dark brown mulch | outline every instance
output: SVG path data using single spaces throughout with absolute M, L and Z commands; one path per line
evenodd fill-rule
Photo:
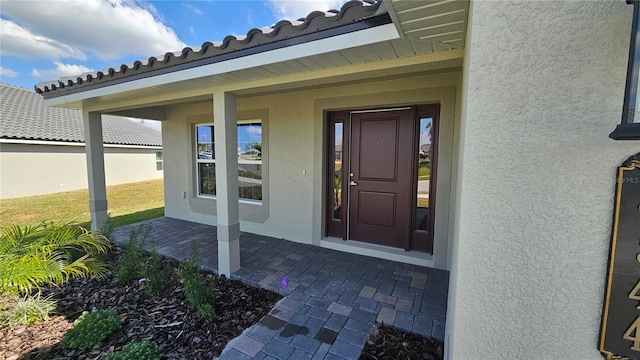
M 136 282 L 123 286 L 118 285 L 113 276 L 103 279 L 81 279 L 69 282 L 61 287 L 45 289 L 44 295 L 53 294 L 58 301 L 58 314 L 47 321 L 34 325 L 0 329 L 0 360 L 35 359 L 105 359 L 108 353 L 118 350 L 131 341 L 152 340 L 164 349 L 164 359 L 209 359 L 218 355 L 228 342 L 266 315 L 282 296 L 263 289 L 255 288 L 221 277 L 216 279 L 219 292 L 214 318 L 204 320 L 197 317 L 187 302 L 174 270 L 178 262 L 165 258 L 162 265 L 171 270 L 172 277 L 162 296 L 151 296 Z M 443 349 L 442 343 L 413 334 L 408 334 L 388 326 L 378 325 L 365 347 L 360 358 L 369 360 L 398 359 L 414 359 L 427 360 L 442 359 Z M 84 310 L 89 311 L 94 307 L 99 309 L 114 308 L 120 316 L 123 324 L 122 328 L 103 343 L 90 350 L 77 350 L 73 355 L 60 342 L 64 332 L 73 326 L 73 322 Z
M 172 275 L 168 286 L 161 296 L 151 296 L 136 282 L 123 286 L 118 285 L 113 276 L 103 279 L 81 279 L 70 282 L 59 288 L 52 288 L 45 291 L 45 295 L 52 294 L 58 301 L 58 315 L 40 324 L 11 329 L 7 328 L 0 330 L 0 360 L 27 359 L 105 359 L 109 352 L 120 349 L 131 341 L 152 340 L 164 350 L 164 359 L 211 359 L 219 354 L 228 341 L 241 334 L 244 329 L 251 326 L 265 316 L 282 296 L 276 293 L 245 285 L 240 282 L 217 277 L 219 295 L 215 305 L 215 316 L 208 319 L 198 318 L 187 302 L 175 271 L 171 271 Z M 99 309 L 114 308 L 122 319 L 123 327 L 97 347 L 87 350 L 76 350 L 74 355 L 59 342 L 65 331 L 72 326 L 74 320 L 85 310 L 89 311 L 94 307 Z M 175 269 L 177 262 L 164 258 L 164 266 Z
M 392 327 L 387 326 L 383 324 L 376 324 L 376 327 L 366 344 L 360 357 L 361 360 L 441 360 L 443 357 L 443 344 L 432 338 L 426 338 L 416 334 L 407 333 Z

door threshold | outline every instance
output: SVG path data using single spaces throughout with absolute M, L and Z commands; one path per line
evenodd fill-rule
M 410 264 L 433 268 L 434 264 L 433 255 L 427 253 L 415 251 L 406 251 L 403 249 L 381 245 L 374 244 L 352 240 L 346 241 L 342 239 L 334 237 L 326 237 L 319 242 L 321 247 L 344 252 L 368 256 Z

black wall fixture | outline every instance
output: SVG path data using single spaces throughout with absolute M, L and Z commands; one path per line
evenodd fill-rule
M 640 74 L 640 31 L 639 24 L 640 0 L 627 0 L 627 3 L 633 6 L 633 19 L 631 33 L 625 92 L 621 124 L 608 136 L 616 140 L 640 140 L 640 119 L 634 119 L 635 111 L 637 104 L 638 96 L 638 81 Z

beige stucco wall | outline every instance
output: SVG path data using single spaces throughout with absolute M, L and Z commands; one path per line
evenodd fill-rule
M 465 60 L 458 186 L 460 194 L 456 204 L 453 258 L 447 324 L 447 354 L 450 359 L 600 359 L 597 346 L 611 228 L 616 167 L 629 156 L 640 151 L 640 141 L 618 142 L 608 139 L 608 135 L 620 120 L 624 89 L 632 9 L 622 1 L 477 1 L 472 2 Z
M 0 147 L 0 198 L 5 199 L 84 189 L 88 188 L 87 181 L 86 159 L 84 146 L 49 145 L 2 143 Z M 105 147 L 105 174 L 107 186 L 162 178 L 164 172 L 156 170 L 156 149 L 128 148 L 121 148 Z
M 453 139 L 458 115 L 456 97 L 461 80 L 460 71 L 372 82 L 365 82 L 262 96 L 238 97 L 238 119 L 267 117 L 267 125 L 263 127 L 263 140 L 268 146 L 268 197 L 261 206 L 240 203 L 241 230 L 299 242 L 319 245 L 323 234 L 324 198 L 325 110 L 375 108 L 422 103 L 441 103 L 441 133 L 438 181 L 438 201 L 436 219 L 436 239 L 434 263 L 444 269 L 447 265 L 447 240 L 449 236 L 449 201 L 452 179 Z M 163 143 L 165 151 L 165 165 L 169 170 L 165 176 L 165 215 L 172 217 L 206 223 L 215 224 L 215 200 L 206 200 L 206 210 L 194 194 L 193 124 L 200 122 L 211 122 L 212 102 L 173 107 L 169 112 L 169 120 L 163 123 Z

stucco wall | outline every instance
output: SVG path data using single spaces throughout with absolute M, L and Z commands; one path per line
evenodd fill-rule
M 268 143 L 269 199 L 262 203 L 268 216 L 257 221 L 248 215 L 248 210 L 257 205 L 240 205 L 241 230 L 306 243 L 319 245 L 323 233 L 324 165 L 324 111 L 341 109 L 372 108 L 423 103 L 441 103 L 441 136 L 439 165 L 443 168 L 438 174 L 438 208 L 436 216 L 436 251 L 440 256 L 437 266 L 446 267 L 450 189 L 452 180 L 453 132 L 457 122 L 456 93 L 462 79 L 459 71 L 374 82 L 365 82 L 271 95 L 238 97 L 238 119 L 254 118 L 259 112 L 268 117 L 268 136 L 262 139 Z M 212 103 L 206 103 L 173 107 L 169 112 L 169 120 L 163 123 L 163 144 L 165 151 L 165 165 L 170 171 L 165 174 L 165 212 L 167 216 L 199 222 L 215 224 L 215 202 L 209 199 L 208 212 L 194 205 L 194 190 L 192 149 L 193 123 L 212 121 Z
M 640 151 L 640 141 L 618 142 L 608 139 L 608 135 L 620 121 L 631 21 L 631 8 L 622 1 L 572 1 L 554 2 L 524 1 L 472 1 L 465 59 L 458 187 L 460 194 L 456 207 L 453 256 L 447 324 L 447 355 L 452 359 L 601 359 L 597 346 L 611 228 L 616 167 L 629 156 Z
M 87 176 L 85 150 L 84 146 L 42 145 L 4 143 L 0 145 L 0 198 L 5 199 L 84 189 L 88 188 L 87 181 Z M 156 170 L 156 149 L 113 148 L 105 147 L 105 174 L 107 186 L 163 178 L 163 172 Z

